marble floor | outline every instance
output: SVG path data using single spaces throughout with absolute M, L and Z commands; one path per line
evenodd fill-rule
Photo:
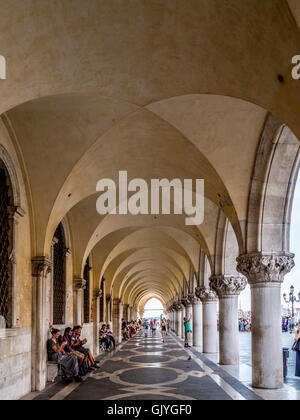
M 123 345 L 103 362 L 98 372 L 89 376 L 84 384 L 73 383 L 66 386 L 59 381 L 38 394 L 32 394 L 24 399 L 47 400 L 194 400 L 256 400 L 262 398 L 246 386 L 240 381 L 204 356 L 196 353 L 194 349 L 184 349 L 182 343 L 173 335 L 169 335 L 165 344 L 163 344 L 159 331 L 155 337 L 145 335 L 141 333 L 131 340 Z
M 291 400 L 300 399 L 300 389 L 298 380 L 291 377 L 282 390 L 270 391 L 254 389 L 251 386 L 251 342 L 250 335 L 241 335 L 241 356 L 242 364 L 238 367 L 232 366 L 222 367 L 218 365 L 218 357 L 204 355 L 196 348 L 184 349 L 182 340 L 172 334 L 168 336 L 165 344 L 162 343 L 161 335 L 157 331 L 155 338 L 150 334 L 146 336 L 141 332 L 134 338 L 118 347 L 116 351 L 111 353 L 101 361 L 101 368 L 95 373 L 90 375 L 84 384 L 73 383 L 66 385 L 59 381 L 49 386 L 42 392 L 28 395 L 23 399 L 40 400 L 180 400 Z M 297 385 L 292 385 L 295 379 Z

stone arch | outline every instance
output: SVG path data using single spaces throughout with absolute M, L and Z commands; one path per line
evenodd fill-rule
M 298 140 L 288 127 L 280 122 L 277 118 L 269 114 L 263 131 L 257 153 L 252 180 L 249 198 L 248 219 L 246 234 L 246 242 L 247 252 L 271 252 L 276 253 L 289 252 L 289 234 L 291 211 L 292 204 L 295 185 L 299 168 L 299 152 L 300 148 Z

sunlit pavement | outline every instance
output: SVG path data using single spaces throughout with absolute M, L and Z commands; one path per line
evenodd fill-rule
M 290 349 L 289 353 L 290 357 L 288 361 L 288 375 L 283 389 L 279 390 L 270 390 L 270 391 L 254 389 L 254 391 L 264 399 L 277 400 L 300 400 L 300 378 L 294 377 L 295 369 L 296 354 L 291 349 L 294 339 L 294 334 L 284 333 L 282 335 L 283 347 L 286 347 Z M 252 389 L 251 384 L 252 371 L 251 364 L 251 333 L 244 332 L 239 334 L 240 338 L 240 366 L 221 366 L 225 371 L 229 373 L 251 389 Z M 218 355 L 207 355 L 208 358 L 215 363 L 218 363 Z

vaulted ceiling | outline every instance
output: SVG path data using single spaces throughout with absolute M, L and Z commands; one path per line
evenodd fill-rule
M 0 111 L 4 123 L 19 153 L 28 190 L 32 225 L 32 247 L 34 255 L 49 255 L 52 237 L 59 222 L 66 216 L 69 223 L 72 240 L 74 274 L 81 275 L 86 258 L 91 252 L 99 283 L 103 275 L 113 293 L 127 301 L 145 301 L 145 296 L 157 295 L 165 302 L 172 298 L 188 279 L 190 266 L 198 272 L 200 249 L 204 250 L 209 260 L 214 253 L 219 212 L 220 208 L 233 227 L 239 251 L 244 248 L 243 225 L 247 217 L 249 190 L 258 143 L 269 111 L 300 136 L 299 102 L 300 84 L 291 79 L 291 57 L 299 53 L 300 33 L 296 22 L 300 22 L 300 10 L 297 0 L 278 0 L 227 1 L 219 0 L 132 0 L 90 0 L 83 3 L 79 0 L 55 0 L 46 2 L 31 0 L 0 0 L 0 51 L 7 59 L 7 80 L 0 84 Z M 142 178 L 149 181 L 154 178 L 205 179 L 205 219 L 201 226 L 185 226 L 184 216 L 100 216 L 96 211 L 96 182 L 103 178 L 118 179 L 118 170 L 127 170 L 130 178 Z M 278 75 L 283 75 L 284 83 L 279 82 Z

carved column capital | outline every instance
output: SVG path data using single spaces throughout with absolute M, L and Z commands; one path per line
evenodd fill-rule
M 184 307 L 188 306 L 190 303 L 189 299 L 187 298 L 189 297 L 184 297 L 181 299 L 181 303 L 183 306 Z
M 99 290 L 95 290 L 94 293 L 94 297 L 97 299 L 102 297 L 102 291 L 100 288 Z
M 177 312 L 183 309 L 183 306 L 181 301 L 176 302 L 174 303 L 174 307 Z
M 86 280 L 82 278 L 74 278 L 73 283 L 73 287 L 74 291 L 84 290 L 86 287 Z
M 106 302 L 108 303 L 112 301 L 112 296 L 110 295 L 106 295 Z
M 217 302 L 218 300 L 216 293 L 212 290 L 205 287 L 197 287 L 196 290 L 196 296 L 200 299 L 202 303 L 208 303 Z
M 201 301 L 199 297 L 194 294 L 190 294 L 189 297 L 189 301 L 190 301 L 192 305 L 196 305 L 201 303 Z
M 41 276 L 45 277 L 52 272 L 52 261 L 44 256 L 38 256 L 40 257 L 36 257 L 32 258 L 32 273 L 33 277 L 41 277 Z
M 245 277 L 236 275 L 220 275 L 216 276 L 211 276 L 210 281 L 210 286 L 217 294 L 219 298 L 221 298 L 233 296 L 237 296 L 245 289 L 247 285 L 247 281 Z
M 237 270 L 246 277 L 251 285 L 258 284 L 272 283 L 281 284 L 283 281 L 286 274 L 291 271 L 295 264 L 294 261 L 294 254 L 288 253 L 252 253 L 239 256 L 237 259 Z

